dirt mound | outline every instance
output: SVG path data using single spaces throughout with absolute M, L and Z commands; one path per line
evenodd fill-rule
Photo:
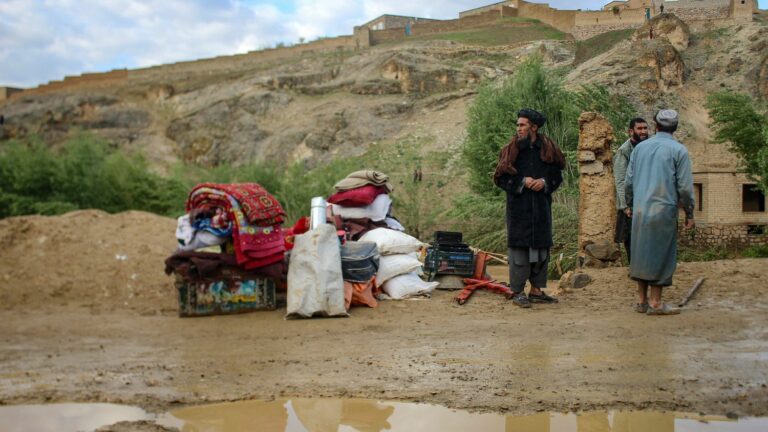
M 17 217 L 0 220 L 0 242 L 3 246 L 0 256 L 0 304 L 3 309 L 34 308 L 66 304 L 88 306 L 99 310 L 130 309 L 143 313 L 155 313 L 163 311 L 175 311 L 172 279 L 164 274 L 164 260 L 175 248 L 175 220 L 143 212 L 132 211 L 113 215 L 98 210 L 85 210 L 54 217 L 42 216 Z

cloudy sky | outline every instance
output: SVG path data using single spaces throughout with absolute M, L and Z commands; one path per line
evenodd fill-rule
M 494 0 L 231 0 L 0 0 L 0 85 L 29 87 L 68 75 L 106 71 L 117 68 L 135 68 L 171 62 L 245 52 L 266 47 L 279 42 L 296 43 L 301 37 L 305 40 L 351 33 L 353 27 L 383 14 L 393 14 L 441 19 L 456 19 L 460 11 L 496 2 Z M 597 9 L 609 0 L 549 0 L 551 6 L 565 9 Z M 758 0 L 761 8 L 768 8 L 768 0 Z

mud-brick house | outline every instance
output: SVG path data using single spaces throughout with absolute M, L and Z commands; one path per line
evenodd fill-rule
M 765 195 L 755 187 L 755 181 L 750 179 L 738 169 L 738 159 L 725 144 L 699 143 L 689 146 L 693 167 L 694 186 L 696 205 L 694 216 L 697 226 L 693 232 L 681 235 L 681 242 L 703 246 L 711 246 L 722 245 L 736 247 L 744 247 L 754 245 L 768 245 L 768 214 Z
M 384 30 L 408 27 L 417 23 L 430 22 L 435 22 L 439 20 L 418 17 L 414 17 L 395 15 L 385 14 L 371 20 L 359 26 L 364 28 L 366 27 L 371 30 Z

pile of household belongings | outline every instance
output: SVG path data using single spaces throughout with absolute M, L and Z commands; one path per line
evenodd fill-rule
M 176 252 L 166 260 L 166 274 L 176 273 L 190 279 L 210 277 L 226 267 L 238 268 L 249 276 L 260 276 L 284 281 L 286 268 L 284 260 L 287 246 L 285 239 L 287 233 L 282 227 L 285 214 L 279 202 L 259 184 L 253 183 L 225 184 L 202 183 L 192 189 L 186 203 L 186 214 L 177 220 L 176 236 L 180 246 Z M 222 253 L 201 252 L 197 250 L 218 246 Z
M 425 245 L 417 239 L 405 233 L 402 225 L 392 215 L 392 201 L 389 195 L 393 190 L 387 175 L 374 170 L 361 170 L 350 174 L 334 186 L 336 192 L 327 199 L 326 223 L 295 237 L 295 246 L 291 254 L 288 276 L 288 317 L 335 316 L 346 316 L 350 305 L 377 306 L 377 299 L 387 298 L 398 299 L 430 294 L 439 283 L 424 282 L 420 277 L 423 273 L 418 253 Z M 340 238 L 343 244 L 338 247 Z

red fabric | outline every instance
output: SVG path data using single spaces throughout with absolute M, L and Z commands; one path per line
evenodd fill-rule
M 340 192 L 338 192 L 330 196 L 327 201 L 330 203 L 346 207 L 363 207 L 371 204 L 376 198 L 379 195 L 387 193 L 387 188 L 383 186 L 367 185 L 358 188 Z
M 202 183 L 193 188 L 187 201 L 187 212 L 193 209 L 209 209 L 217 207 L 230 207 L 221 201 L 229 201 L 224 197 L 206 193 L 196 193 L 197 189 L 206 188 L 214 189 L 225 193 L 237 200 L 248 222 L 262 226 L 271 225 L 283 222 L 285 214 L 279 202 L 261 186 L 256 183 L 217 184 L 213 183 Z
M 233 230 L 233 237 L 238 264 L 247 269 L 252 269 L 277 262 L 277 254 L 282 258 L 285 248 L 284 238 L 281 227 L 278 225 L 269 227 L 247 226 L 236 226 Z
M 310 225 L 310 221 L 309 217 L 306 216 L 299 218 L 292 228 L 283 229 L 283 233 L 285 240 L 285 250 L 292 250 L 294 247 L 295 236 L 301 234 L 305 233 L 309 231 Z
M 262 268 L 274 264 L 282 262 L 284 259 L 284 253 L 282 252 L 275 254 L 268 257 L 256 259 L 250 259 L 240 266 L 248 270 L 252 270 Z

